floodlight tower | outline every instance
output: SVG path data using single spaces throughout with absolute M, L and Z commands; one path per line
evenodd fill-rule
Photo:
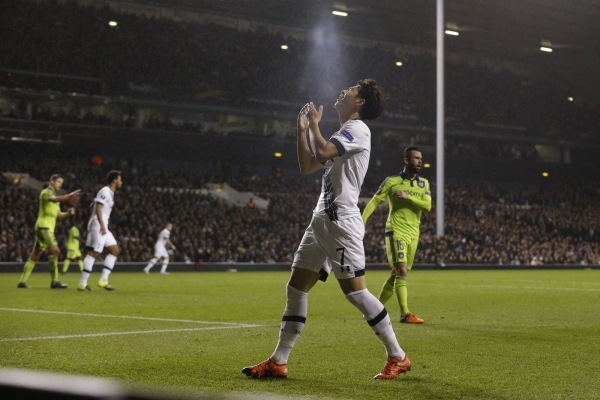
M 444 165 L 444 102 L 444 0 L 437 0 L 437 8 L 436 35 L 437 41 L 436 52 L 437 68 L 436 72 L 437 82 L 436 143 L 436 179 L 437 183 L 436 188 L 436 236 L 444 236 L 444 176 L 445 172 Z

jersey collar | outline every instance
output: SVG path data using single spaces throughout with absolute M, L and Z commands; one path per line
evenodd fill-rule
M 411 186 L 414 186 L 414 181 L 420 182 L 420 178 L 419 174 L 415 174 L 415 178 L 413 179 L 409 178 L 407 174 L 402 170 L 399 174 L 403 179 L 408 179 L 410 182 Z

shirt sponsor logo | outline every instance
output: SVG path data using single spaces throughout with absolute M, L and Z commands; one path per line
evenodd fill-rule
M 420 188 L 424 188 L 425 186 L 425 182 L 421 181 L 418 181 L 418 185 Z
M 418 192 L 409 190 L 405 190 L 403 191 L 409 195 L 410 196 L 412 196 L 421 197 L 422 199 L 423 193 Z
M 355 140 L 354 139 L 352 135 L 347 131 L 343 131 L 339 133 L 342 135 L 351 142 Z

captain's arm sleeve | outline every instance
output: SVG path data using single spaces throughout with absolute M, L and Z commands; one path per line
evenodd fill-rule
M 432 201 L 429 183 L 428 181 L 425 188 L 425 192 L 422 199 L 415 196 L 409 196 L 408 199 L 410 201 L 414 204 L 421 209 L 425 211 L 430 211 L 432 206 Z

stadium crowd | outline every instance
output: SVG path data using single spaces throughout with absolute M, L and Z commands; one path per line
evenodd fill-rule
M 364 76 L 376 77 L 391 96 L 387 115 L 397 114 L 415 117 L 430 123 L 435 117 L 435 58 L 426 52 L 410 53 L 377 44 L 367 47 L 344 45 L 336 51 L 328 41 L 299 40 L 259 28 L 254 31 L 245 31 L 213 24 L 203 24 L 119 13 L 107 7 L 85 7 L 73 2 L 23 0 L 6 4 L 0 16 L 0 57 L 0 67 L 104 79 L 116 94 L 130 92 L 159 93 L 190 98 L 216 98 L 238 101 L 257 99 L 288 103 L 336 99 L 341 88 Z M 543 79 L 519 75 L 508 70 L 496 70 L 483 63 L 448 62 L 446 74 L 446 115 L 451 123 L 469 125 L 477 122 L 524 127 L 534 132 L 558 135 L 597 129 L 599 114 L 581 102 L 567 101 L 572 94 Z M 347 68 L 315 68 L 310 64 L 318 54 L 330 54 L 335 50 L 337 64 Z M 39 79 L 16 74 L 10 79 L 3 76 L 0 85 L 19 87 L 40 84 Z M 72 117 L 72 121 L 124 126 L 133 123 L 128 119 L 107 120 L 101 116 Z M 162 121 L 152 121 L 147 128 L 180 129 L 178 125 Z M 46 109 L 37 114 L 52 119 L 70 117 L 49 115 Z M 110 20 L 119 21 L 115 28 L 108 25 Z M 200 127 L 191 125 L 183 128 L 193 130 Z M 281 50 L 280 44 L 287 44 L 288 50 Z M 397 61 L 402 61 L 402 67 L 395 66 Z
M 110 228 L 122 249 L 119 261 L 145 261 L 151 258 L 156 237 L 167 221 L 174 223 L 172 239 L 178 248 L 173 260 L 191 262 L 290 262 L 310 218 L 320 190 L 319 176 L 289 181 L 250 174 L 227 175 L 222 172 L 215 174 L 172 172 L 146 165 L 122 165 L 124 188 L 116 194 L 116 203 L 111 217 Z M 435 211 L 423 214 L 420 240 L 416 263 L 544 264 L 549 263 L 600 264 L 600 237 L 597 231 L 600 220 L 600 212 L 594 199 L 600 194 L 594 185 L 577 184 L 569 191 L 560 190 L 564 186 L 553 186 L 523 190 L 506 189 L 499 185 L 478 185 L 463 183 L 451 183 L 446 186 L 446 235 L 440 238 L 435 235 Z M 0 261 L 26 261 L 33 244 L 33 228 L 37 214 L 38 192 L 20 187 L 2 176 L 0 180 Z M 63 251 L 71 224 L 78 224 L 84 239 L 90 211 L 88 207 L 104 179 L 106 168 L 95 166 L 45 166 L 24 164 L 16 168 L 42 180 L 58 170 L 66 171 L 64 190 L 83 188 L 83 194 L 75 218 L 57 224 L 56 236 Z M 225 182 L 241 191 L 249 190 L 270 201 L 268 209 L 231 206 L 221 200 L 193 192 L 208 182 Z M 367 262 L 385 263 L 384 227 L 388 209 L 381 204 L 369 220 L 364 241 Z M 372 177 L 364 186 L 362 196 L 371 197 L 384 177 Z M 176 188 L 171 193 L 156 188 Z

